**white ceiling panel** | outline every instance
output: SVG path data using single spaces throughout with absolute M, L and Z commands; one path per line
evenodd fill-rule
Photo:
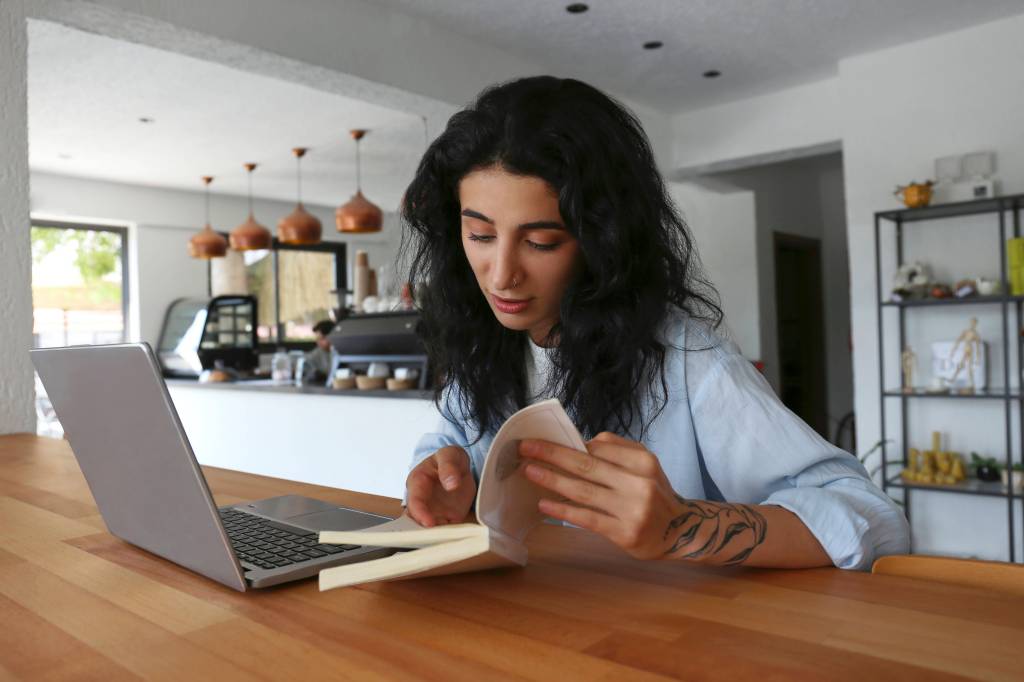
M 303 161 L 303 200 L 329 206 L 346 202 L 356 189 L 355 146 L 347 131 L 353 128 L 371 129 L 361 144 L 363 193 L 387 211 L 395 209 L 424 149 L 424 129 L 421 117 L 185 56 L 76 30 L 51 23 L 32 21 L 29 28 L 29 120 L 30 166 L 34 170 L 154 186 L 201 190 L 200 175 L 216 176 L 211 189 L 214 193 L 246 194 L 246 173 L 241 164 L 250 161 L 261 164 L 253 174 L 254 195 L 292 201 L 296 196 L 295 161 L 290 149 L 300 146 L 311 148 Z M 153 123 L 140 123 L 141 116 L 153 119 Z
M 577 77 L 615 93 L 669 112 L 697 109 L 834 76 L 840 59 L 1024 12 L 1023 0 L 588 0 L 589 11 L 577 15 L 566 12 L 568 0 L 370 0 L 378 4 L 412 14 L 507 51 L 546 64 L 555 75 Z M 643 50 L 646 41 L 663 41 L 661 50 Z M 719 70 L 723 76 L 710 80 L 701 76 L 707 70 Z

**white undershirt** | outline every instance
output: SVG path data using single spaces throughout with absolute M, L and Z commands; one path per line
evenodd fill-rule
M 553 363 L 551 356 L 554 352 L 555 348 L 547 348 L 537 345 L 527 333 L 528 345 L 528 351 L 525 362 L 527 383 L 527 404 L 532 404 L 542 399 L 550 396 L 542 394 L 551 376 L 553 369 Z

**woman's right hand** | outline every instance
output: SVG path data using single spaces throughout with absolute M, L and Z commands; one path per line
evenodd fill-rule
M 446 446 L 418 464 L 407 476 L 407 512 L 419 524 L 426 527 L 463 522 L 469 514 L 476 494 L 476 484 L 471 472 L 469 454 L 460 446 Z

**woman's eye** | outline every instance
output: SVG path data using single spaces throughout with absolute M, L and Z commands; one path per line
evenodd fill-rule
M 469 240 L 474 241 L 488 242 L 494 238 L 493 236 L 479 235 L 473 233 L 469 233 L 468 238 Z
M 533 248 L 542 251 L 551 251 L 557 248 L 560 244 L 558 243 L 544 244 L 532 242 L 527 243 Z

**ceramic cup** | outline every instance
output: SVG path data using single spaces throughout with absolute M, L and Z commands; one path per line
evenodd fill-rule
M 985 278 L 978 278 L 976 281 L 978 293 L 983 296 L 994 295 L 1000 293 L 1000 284 L 998 280 Z

